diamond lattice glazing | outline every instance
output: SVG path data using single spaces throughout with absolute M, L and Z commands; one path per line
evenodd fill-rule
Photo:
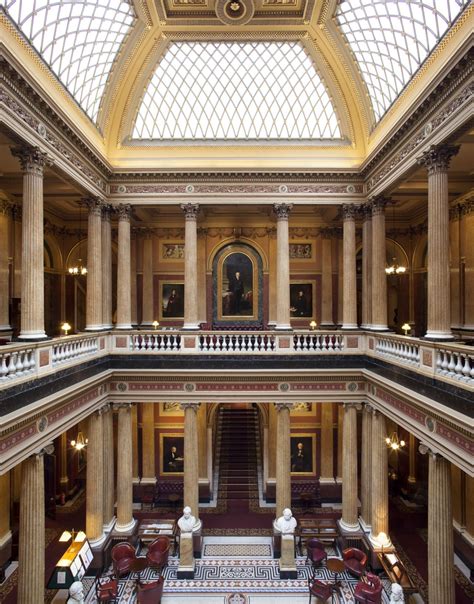
M 304 47 L 298 42 L 220 42 L 174 42 L 169 45 L 147 87 L 137 115 L 132 138 L 156 140 L 263 140 L 341 139 L 337 118 L 329 95 Z
M 134 10 L 128 1 L 114 0 L 0 0 L 0 5 L 5 8 L 9 16 L 92 120 L 96 120 L 108 77 L 120 47 L 134 22 Z
M 342 0 L 336 12 L 336 20 L 345 36 L 354 54 L 371 99 L 375 116 L 377 121 L 381 118 L 425 59 L 435 47 L 459 14 L 470 0 Z

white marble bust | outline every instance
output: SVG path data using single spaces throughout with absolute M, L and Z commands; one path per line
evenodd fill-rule
M 391 586 L 391 589 L 390 604 L 404 604 L 404 595 L 402 587 L 398 584 L 394 582 Z
M 69 597 L 66 604 L 84 604 L 84 592 L 82 583 L 80 581 L 76 581 L 71 584 L 69 591 Z
M 192 511 L 190 507 L 186 506 L 183 510 L 183 515 L 178 521 L 178 526 L 182 534 L 183 533 L 190 533 L 198 531 L 201 527 L 202 524 L 200 520 L 196 520 L 196 518 L 192 515 Z
M 293 535 L 297 526 L 297 522 L 295 518 L 294 518 L 290 509 L 288 508 L 283 510 L 283 515 L 275 520 L 273 524 L 275 529 L 283 535 Z

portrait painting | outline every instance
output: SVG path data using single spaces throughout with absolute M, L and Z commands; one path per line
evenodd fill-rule
M 314 284 L 311 282 L 290 283 L 290 309 L 291 317 L 298 318 L 313 318 L 314 314 L 313 302 L 314 298 L 313 294 Z
M 225 318 L 229 317 L 236 318 L 253 318 L 256 314 L 256 294 L 255 289 L 256 281 L 255 268 L 251 259 L 247 254 L 239 251 L 235 251 L 225 256 L 221 264 L 220 273 L 220 298 L 221 304 L 220 313 L 220 317 Z
M 184 283 L 168 282 L 161 282 L 160 293 L 160 319 L 173 318 L 184 318 Z
M 160 474 L 171 475 L 178 475 L 184 473 L 184 438 L 183 434 L 160 434 Z
M 314 475 L 316 467 L 315 458 L 315 434 L 293 434 L 291 437 L 290 449 L 291 453 L 291 473 L 297 475 Z

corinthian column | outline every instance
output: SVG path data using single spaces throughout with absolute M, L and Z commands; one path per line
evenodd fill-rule
M 44 601 L 45 577 L 45 517 L 44 494 L 44 451 L 29 458 L 22 462 L 20 504 L 19 539 L 18 591 L 17 598 L 18 604 L 35 604 Z
M 9 217 L 11 214 L 11 203 L 0 199 L 0 332 L 7 331 L 11 329 L 9 322 L 9 299 L 10 295 L 9 288 L 9 268 L 8 264 L 9 248 Z
M 183 329 L 199 329 L 200 326 L 198 321 L 197 266 L 197 218 L 199 211 L 199 204 L 188 203 L 180 205 L 185 215 L 185 260 L 184 275 L 185 289 L 184 312 L 184 322 Z
M 111 206 L 107 204 L 102 207 L 101 242 L 101 255 L 102 265 L 101 269 L 102 275 L 102 320 L 104 329 L 112 329 L 112 248 L 111 225 Z
M 387 319 L 387 285 L 385 269 L 386 265 L 385 219 L 385 207 L 389 200 L 382 196 L 378 196 L 372 202 L 372 325 L 372 329 L 378 331 L 384 331 L 388 330 Z
M 118 217 L 118 254 L 117 277 L 117 318 L 116 329 L 131 329 L 131 302 L 132 298 L 131 269 L 131 257 L 130 226 L 131 206 L 120 204 L 117 209 Z
M 362 234 L 362 323 L 361 327 L 366 329 L 370 327 L 372 323 L 372 214 L 370 204 L 362 206 L 363 219 Z
M 275 403 L 277 414 L 277 431 L 276 440 L 277 444 L 276 457 L 276 518 L 280 517 L 284 509 L 291 507 L 291 458 L 290 435 L 290 410 L 294 405 L 291 403 Z
M 21 330 L 19 338 L 27 340 L 36 340 L 46 338 L 44 327 L 44 258 L 43 249 L 44 243 L 43 220 L 43 176 L 44 168 L 47 162 L 47 156 L 39 148 L 23 147 L 11 148 L 13 156 L 19 159 L 23 173 L 22 242 L 21 273 Z
M 156 484 L 155 454 L 155 426 L 154 411 L 155 407 L 154 403 L 141 403 L 142 417 L 142 477 L 141 484 Z
M 428 303 L 426 338 L 436 340 L 452 339 L 450 303 L 449 232 L 449 222 L 448 169 L 451 158 L 458 153 L 459 146 L 444 144 L 430 147 L 418 161 L 428 169 L 428 263 L 427 267 L 428 287 L 427 295 Z
M 355 404 L 351 403 L 344 403 L 343 431 L 343 459 L 342 506 L 342 517 L 340 521 L 341 528 L 345 531 L 359 531 L 358 517 L 357 482 L 357 409 Z
M 152 232 L 148 230 L 144 232 L 143 245 L 143 270 L 142 291 L 143 295 L 142 306 L 142 320 L 141 324 L 144 326 L 152 326 L 154 319 L 153 288 L 153 245 Z
M 332 275 L 332 229 L 325 228 L 320 230 L 321 238 L 321 299 L 321 327 L 334 327 L 333 312 L 333 298 Z
M 103 328 L 102 311 L 102 250 L 101 237 L 102 229 L 101 225 L 102 203 L 99 199 L 91 197 L 83 200 L 84 204 L 89 208 L 88 225 L 87 254 L 87 265 L 88 269 L 87 276 L 86 305 L 86 325 L 85 329 L 89 331 L 95 331 Z
M 278 203 L 273 206 L 277 219 L 277 255 L 276 278 L 277 306 L 277 312 L 275 329 L 283 330 L 287 330 L 291 329 L 290 318 L 290 285 L 289 262 L 289 214 L 293 204 Z
M 370 529 L 371 523 L 371 517 L 372 467 L 372 408 L 366 403 L 363 408 L 362 423 L 362 435 L 361 442 L 362 446 L 361 459 L 361 500 L 360 523 L 364 530 Z
M 110 405 L 106 405 L 104 409 L 103 420 L 103 512 L 104 530 L 109 532 L 112 528 L 115 520 L 114 511 L 115 500 L 114 469 L 114 448 L 113 425 L 113 412 Z
M 132 447 L 132 428 L 131 403 L 121 403 L 116 405 L 118 409 L 118 420 L 117 441 L 118 445 L 117 456 L 117 521 L 115 526 L 115 530 L 122 533 L 129 532 L 133 529 L 135 522 L 132 511 L 133 497 L 133 474 Z
M 355 329 L 358 327 L 357 322 L 357 297 L 356 274 L 356 231 L 355 218 L 356 208 L 352 205 L 342 205 L 343 221 L 343 322 L 342 329 Z
M 86 533 L 90 542 L 92 547 L 96 547 L 102 544 L 105 539 L 103 528 L 104 521 L 103 496 L 104 471 L 103 460 L 103 410 L 97 410 L 89 416 L 87 435 L 88 440 L 87 451 L 86 484 Z
M 370 539 L 375 547 L 386 546 L 390 545 L 388 534 L 388 457 L 386 440 L 387 434 L 385 417 L 379 412 L 374 410 L 372 416 L 372 462 L 371 466 L 372 476 L 371 509 L 371 530 Z
M 450 462 L 438 454 L 429 450 L 426 445 L 420 445 L 420 453 L 429 453 L 428 498 L 428 594 L 430 604 L 454 604 L 455 600 L 454 569 L 453 531 L 452 499 L 451 490 L 451 471 Z
M 321 404 L 321 475 L 319 480 L 321 484 L 334 484 L 334 472 L 333 445 L 334 441 L 333 428 L 333 403 L 330 402 Z
M 182 403 L 181 407 L 184 411 L 184 506 L 189 506 L 197 520 L 199 516 L 199 467 L 198 430 L 197 411 L 199 407 L 199 403 Z

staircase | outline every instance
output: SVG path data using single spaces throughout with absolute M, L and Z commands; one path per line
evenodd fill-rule
M 219 499 L 226 500 L 228 512 L 248 510 L 248 503 L 250 498 L 258 497 L 258 482 L 257 445 L 259 440 L 258 425 L 258 415 L 256 409 L 232 409 L 226 408 L 221 411 L 220 424 L 219 473 Z

